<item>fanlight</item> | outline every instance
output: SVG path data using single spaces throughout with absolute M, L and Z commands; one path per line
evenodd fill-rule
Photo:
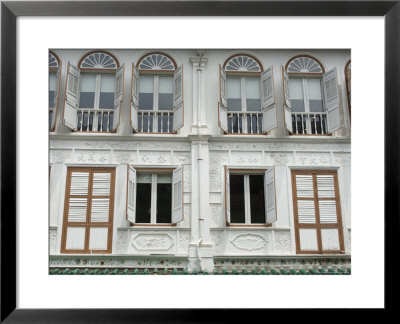
M 172 71 L 176 70 L 174 64 L 170 58 L 162 54 L 149 54 L 149 55 L 145 57 L 140 61 L 139 65 L 139 69 L 146 70 L 160 70 Z
M 248 56 L 235 56 L 228 61 L 225 66 L 225 70 L 228 71 L 251 72 L 261 72 L 262 70 L 258 62 L 252 58 Z
M 303 56 L 305 57 L 298 57 L 292 60 L 289 64 L 287 70 L 288 72 L 307 73 L 321 73 L 324 71 L 323 70 L 319 63 L 315 60 L 309 57 Z
M 49 53 L 49 67 L 53 67 L 57 68 L 58 66 L 58 61 L 55 56 L 51 53 Z
M 115 69 L 119 66 L 118 65 L 114 58 L 106 53 L 99 52 L 97 53 L 93 53 L 84 58 L 80 66 L 80 68 L 84 68 L 103 69 Z

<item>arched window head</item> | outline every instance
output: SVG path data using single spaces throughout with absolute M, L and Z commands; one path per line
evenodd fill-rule
M 150 53 L 140 59 L 138 65 L 139 70 L 144 70 L 167 71 L 175 71 L 176 69 L 176 64 L 173 60 L 173 59 L 166 55 L 161 53 Z
M 224 65 L 224 67 L 225 71 L 230 72 L 261 72 L 263 71 L 261 65 L 259 61 L 253 57 L 246 55 L 235 55 L 227 60 Z
M 100 51 L 95 51 L 97 52 L 92 52 L 88 54 L 84 57 L 81 60 L 79 64 L 79 68 L 84 69 L 99 69 L 106 70 L 108 69 L 113 70 L 118 68 L 119 64 L 115 57 L 114 57 L 110 54 L 106 52 Z
M 49 53 L 49 68 L 58 68 L 59 66 L 59 60 L 54 53 L 50 52 Z
M 310 56 L 303 55 L 301 56 L 297 56 L 291 59 L 286 66 L 286 70 L 290 73 L 325 73 L 324 69 L 322 65 L 317 59 L 313 58 Z

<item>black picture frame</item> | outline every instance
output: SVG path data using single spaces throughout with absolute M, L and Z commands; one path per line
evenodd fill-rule
M 251 310 L 240 310 L 217 309 L 212 312 L 200 310 L 142 309 L 16 309 L 16 274 L 16 213 L 17 209 L 16 200 L 17 185 L 16 165 L 17 161 L 16 114 L 16 43 L 17 39 L 16 20 L 18 16 L 384 16 L 385 20 L 385 157 L 385 216 L 385 310 L 392 309 L 396 302 L 390 293 L 396 287 L 397 275 L 394 266 L 397 242 L 392 240 L 399 235 L 400 198 L 399 185 L 400 179 L 399 164 L 400 146 L 399 142 L 400 122 L 400 64 L 400 7 L 399 0 L 391 1 L 220 1 L 196 1 L 183 0 L 179 1 L 102 1 L 93 6 L 87 1 L 1 1 L 1 175 L 1 304 L 0 322 L 11 323 L 91 323 L 164 322 L 187 323 L 213 322 L 234 322 L 240 312 Z M 265 316 L 265 310 L 252 310 L 251 317 Z M 373 271 L 373 256 L 371 256 L 371 268 L 364 271 Z

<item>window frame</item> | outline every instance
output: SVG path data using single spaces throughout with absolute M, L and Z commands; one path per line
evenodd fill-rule
M 115 178 L 116 169 L 112 167 L 67 167 L 67 174 L 65 190 L 65 196 L 63 218 L 61 244 L 60 253 L 65 254 L 111 254 L 112 252 L 114 217 L 115 195 L 115 184 L 116 176 Z M 74 172 L 89 172 L 88 191 L 87 195 L 79 195 L 87 197 L 86 214 L 86 218 L 85 222 L 68 222 L 68 216 L 69 208 L 72 174 Z M 110 194 L 108 195 L 109 201 L 109 209 L 108 222 L 94 222 L 90 221 L 91 215 L 91 206 L 93 198 L 92 192 L 93 188 L 93 173 L 110 173 Z M 84 248 L 83 250 L 67 249 L 66 245 L 67 241 L 67 231 L 68 227 L 85 227 L 85 235 Z M 107 227 L 108 231 L 107 242 L 107 250 L 89 250 L 90 238 L 90 228 L 103 228 Z
M 339 189 L 338 174 L 337 170 L 311 169 L 291 169 L 291 182 L 292 188 L 293 210 L 296 250 L 296 254 L 344 254 L 345 252 L 343 226 L 341 211 L 341 206 Z M 334 181 L 335 195 L 334 199 L 330 198 L 318 198 L 317 175 L 333 175 Z M 337 221 L 334 225 L 330 223 L 326 224 L 321 224 L 320 219 L 319 202 L 326 200 L 335 200 L 336 204 L 336 213 Z M 314 201 L 315 224 L 299 223 L 298 200 L 307 200 Z M 313 187 L 313 198 L 308 198 L 304 197 L 298 198 L 297 194 L 296 175 L 312 175 Z M 323 250 L 321 229 L 338 229 L 338 234 L 339 250 Z M 300 229 L 316 229 L 317 245 L 317 250 L 302 250 L 300 242 Z
M 237 112 L 262 113 L 262 97 L 261 78 L 261 74 L 257 72 L 252 72 L 252 75 L 244 74 L 240 73 L 234 74 L 230 74 L 230 72 L 225 71 L 227 76 L 227 78 L 226 82 L 228 85 L 228 79 L 231 78 L 240 78 L 240 84 L 241 106 L 241 110 L 239 111 L 233 111 L 229 110 L 229 106 L 227 104 L 228 113 L 231 112 Z M 260 110 L 254 111 L 249 111 L 247 108 L 247 104 L 246 99 L 247 101 L 246 84 L 246 78 L 252 78 L 257 79 L 259 85 L 260 101 Z M 228 95 L 227 94 L 227 99 L 229 99 Z M 260 75 L 255 75 L 256 73 Z
M 267 216 L 265 212 L 265 223 L 251 223 L 251 209 L 249 204 L 251 195 L 250 192 L 249 179 L 249 175 L 262 175 L 265 183 L 265 172 L 273 168 L 243 168 L 224 166 L 224 184 L 225 196 L 224 194 L 225 215 L 226 227 L 272 227 L 273 222 L 277 221 L 277 217 L 272 223 L 268 224 L 267 221 Z M 227 178 L 232 174 L 247 176 L 247 185 L 246 182 L 246 177 L 244 177 L 244 194 L 245 223 L 234 223 L 230 222 L 230 217 L 228 214 L 228 198 L 230 203 L 230 188 L 227 187 Z M 274 186 L 274 196 L 275 214 L 276 212 L 276 189 Z M 264 198 L 264 210 L 267 203 Z M 266 188 L 264 187 L 264 197 Z M 246 193 L 246 189 L 248 190 Z

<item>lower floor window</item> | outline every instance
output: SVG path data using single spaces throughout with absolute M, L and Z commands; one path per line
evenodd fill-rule
M 114 195 L 115 170 L 110 168 L 68 168 L 62 237 L 61 253 L 111 253 Z
M 339 194 L 337 175 L 336 171 L 308 170 L 293 170 L 292 175 L 293 197 L 296 240 L 296 249 L 297 253 L 340 253 L 344 251 L 344 247 Z
M 238 170 L 226 168 L 226 207 L 227 223 L 230 225 L 267 225 L 276 220 L 275 199 L 274 169 L 266 170 L 249 170 L 244 173 L 243 170 Z

